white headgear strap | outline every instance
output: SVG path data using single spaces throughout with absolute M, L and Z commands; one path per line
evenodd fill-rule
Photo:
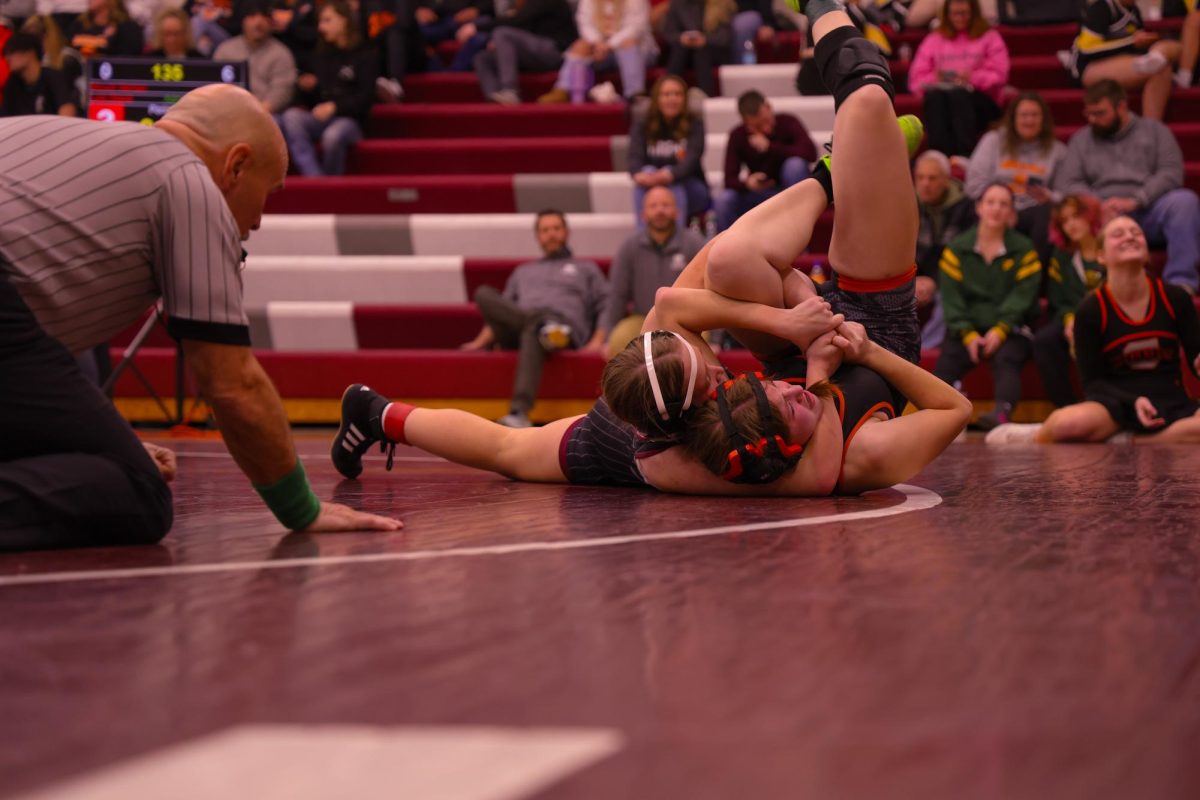
M 643 337 L 645 361 L 656 406 L 662 419 L 666 421 L 670 419 L 656 373 L 651 345 L 652 337 L 655 332 L 647 331 Z M 687 389 L 681 411 L 690 409 L 698 366 L 697 355 L 693 346 L 681 335 L 673 331 L 668 331 L 683 344 L 689 354 L 691 367 L 690 372 L 685 373 Z

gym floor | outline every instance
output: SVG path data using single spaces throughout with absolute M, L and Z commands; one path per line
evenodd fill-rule
M 1200 453 L 1189 447 L 1083 446 L 988 448 L 976 439 L 956 444 L 909 485 L 859 498 L 751 501 L 667 496 L 648 491 L 520 484 L 402 449 L 390 474 L 373 454 L 360 482 L 340 482 L 326 455 L 329 435 L 313 433 L 298 442 L 318 494 L 403 519 L 407 528 L 395 534 L 283 535 L 217 440 L 155 439 L 179 452 L 175 528 L 159 547 L 0 555 L 0 797 L 77 798 L 538 798 L 1200 798 Z

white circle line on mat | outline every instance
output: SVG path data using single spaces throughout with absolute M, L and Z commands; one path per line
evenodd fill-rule
M 342 566 L 436 559 L 510 555 L 523 553 L 577 550 L 647 542 L 695 539 L 729 534 L 767 531 L 824 524 L 836 524 L 889 517 L 932 508 L 943 502 L 941 496 L 930 490 L 906 484 L 900 484 L 892 488 L 906 496 L 904 502 L 894 506 L 833 514 L 727 526 L 577 539 L 519 543 L 339 556 L 325 556 L 259 561 L 129 568 L 0 576 L 0 588 L 8 586 L 214 574 L 263 570 Z

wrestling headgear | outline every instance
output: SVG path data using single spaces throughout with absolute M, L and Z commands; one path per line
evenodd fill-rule
M 762 373 L 745 373 L 717 386 L 709 396 L 716 400 L 722 424 L 733 448 L 728 455 L 726 469 L 720 474 L 724 480 L 736 483 L 755 484 L 768 483 L 779 478 L 798 462 L 804 450 L 804 444 L 789 444 L 784 436 L 776 428 L 771 406 L 761 382 Z M 741 379 L 747 381 L 753 390 L 758 412 L 764 427 L 764 436 L 755 442 L 751 442 L 736 428 L 725 392 Z

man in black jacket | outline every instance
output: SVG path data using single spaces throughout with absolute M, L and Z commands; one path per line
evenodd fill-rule
M 914 184 L 918 199 L 919 223 L 916 256 L 918 275 L 916 279 L 916 294 L 919 312 L 929 317 L 922 330 L 922 346 L 927 349 L 940 346 L 945 330 L 938 297 L 939 260 L 944 249 L 952 239 L 976 223 L 974 203 L 964 192 L 961 184 L 952 177 L 949 159 L 941 152 L 929 150 L 917 158 L 914 170 Z
M 9 66 L 10 75 L 3 89 L 3 104 L 0 108 L 0 117 L 37 114 L 55 114 L 65 116 L 78 116 L 72 88 L 62 73 L 52 68 L 41 66 L 41 45 L 37 38 L 28 34 L 16 33 L 4 45 L 3 54 Z
M 475 57 L 474 65 L 485 98 L 498 103 L 510 105 L 519 103 L 518 84 L 519 70 L 532 71 L 545 71 L 556 70 L 561 66 L 563 53 L 578 37 L 574 16 L 567 0 L 527 0 L 517 12 L 494 20 L 492 39 L 486 50 Z

